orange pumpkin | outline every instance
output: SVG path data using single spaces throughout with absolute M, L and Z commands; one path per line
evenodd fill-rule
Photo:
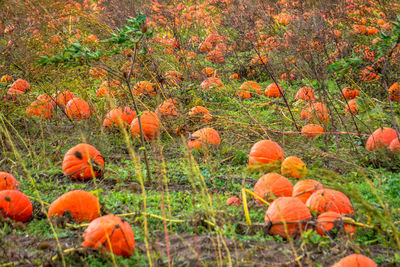
M 359 96 L 359 93 L 357 89 L 348 87 L 346 87 L 342 89 L 342 97 L 348 100 L 351 99 L 353 99 Z
M 132 89 L 133 94 L 139 96 L 141 95 L 154 96 L 156 95 L 155 87 L 154 84 L 147 81 L 141 81 L 136 84 L 135 85 Z
M 390 144 L 389 149 L 393 152 L 400 152 L 400 143 L 398 138 L 396 136 L 395 140 L 394 138 Z
M 358 113 L 356 100 L 354 99 L 352 99 L 348 101 L 346 106 L 345 109 L 345 113 L 348 114 L 356 114 Z
M 13 90 L 19 91 L 24 93 L 28 91 L 30 88 L 30 84 L 26 81 L 20 78 L 19 78 L 11 85 L 10 89 Z
M 242 201 L 239 198 L 235 197 L 231 197 L 227 199 L 226 204 L 228 206 L 240 206 L 242 205 Z
M 10 75 L 3 75 L 0 80 L 0 82 L 4 83 L 8 83 L 11 82 L 12 78 Z
M 78 120 L 87 119 L 91 116 L 91 111 L 88 103 L 84 100 L 80 98 L 75 97 L 69 101 L 65 107 L 65 111 L 67 115 L 71 120 L 74 119 Z
M 46 102 L 37 100 L 35 101 L 33 101 L 30 106 L 26 108 L 26 115 L 29 116 L 35 116 L 44 119 L 51 119 L 53 115 L 53 106 L 50 102 Z
M 247 99 L 251 97 L 251 93 L 248 91 L 237 91 L 236 94 L 239 98 L 243 99 Z
M 99 151 L 94 147 L 88 144 L 82 143 L 68 150 L 63 159 L 62 168 L 64 175 L 69 176 L 73 180 L 86 180 L 90 179 L 94 177 L 101 177 L 103 174 L 104 164 L 104 160 Z
M 306 176 L 307 170 L 305 165 L 303 161 L 297 157 L 293 156 L 290 156 L 285 159 L 282 163 L 281 168 L 281 174 L 292 178 L 296 178 L 298 179 L 303 178 Z
M 0 192 L 0 211 L 3 217 L 10 218 L 13 220 L 21 222 L 27 222 L 31 218 L 33 209 L 32 204 L 28 197 L 21 192 L 17 190 L 4 190 Z
M 57 199 L 51 203 L 48 212 L 49 218 L 59 217 L 63 216 L 64 212 L 69 211 L 74 219 L 75 222 L 80 223 L 85 221 L 90 222 L 92 221 L 100 215 L 100 205 L 97 197 L 93 195 L 88 192 L 80 190 L 73 190 L 62 195 Z
M 308 105 L 307 108 L 302 110 L 301 113 L 301 118 L 305 120 L 311 121 L 316 120 L 321 123 L 324 122 L 328 122 L 330 119 L 328 113 L 328 111 L 325 105 L 319 102 L 315 102 Z
M 304 136 L 311 137 L 315 137 L 319 135 L 320 133 L 324 133 L 324 128 L 322 126 L 315 124 L 309 124 L 302 127 L 301 131 Z
M 170 119 L 177 116 L 178 114 L 178 108 L 174 105 L 177 104 L 177 101 L 173 99 L 168 99 L 158 106 L 155 112 L 157 116 L 161 119 Z
M 157 138 L 159 134 L 160 127 L 159 122 L 159 120 L 157 116 L 154 112 L 148 111 L 144 111 L 140 117 L 143 132 L 145 140 L 153 140 Z M 132 122 L 130 127 L 131 133 L 134 136 L 140 136 L 139 118 L 135 118 Z
M 295 99 L 296 100 L 313 101 L 315 101 L 314 92 L 314 90 L 310 87 L 307 86 L 300 88 L 296 94 Z
M 231 74 L 229 78 L 232 80 L 239 80 L 239 75 L 237 73 L 233 73 L 232 76 Z
M 315 228 L 318 234 L 322 236 L 326 234 L 326 233 L 330 234 L 330 231 L 335 228 L 335 224 L 339 223 L 342 219 L 342 215 L 336 212 L 330 211 L 323 213 L 319 215 L 316 222 L 316 226 Z M 351 234 L 355 232 L 355 227 L 351 225 L 347 224 L 344 224 L 345 231 Z
M 135 247 L 134 233 L 131 227 L 127 222 L 123 222 L 120 217 L 112 215 L 105 215 L 94 220 L 90 223 L 88 227 L 85 231 L 83 235 L 84 241 L 82 244 L 83 247 L 90 247 L 96 249 L 100 249 L 104 252 L 111 251 L 116 255 L 121 256 L 128 258 L 133 254 Z
M 369 137 L 366 144 L 366 148 L 370 151 L 377 150 L 385 147 L 389 147 L 391 142 L 396 138 L 397 138 L 397 134 L 395 130 L 391 128 L 387 127 L 381 127 L 374 131 Z
M 59 106 L 64 107 L 71 99 L 75 98 L 75 94 L 69 91 L 65 91 L 60 93 L 59 93 L 56 98 L 56 101 Z
M 311 213 L 303 202 L 296 198 L 290 197 L 279 197 L 269 206 L 265 215 L 265 223 L 270 226 L 269 233 L 273 235 L 278 235 L 284 238 L 295 237 L 303 230 L 306 224 L 312 217 Z
M 320 189 L 323 189 L 323 185 L 320 183 L 314 180 L 310 179 L 305 179 L 307 180 L 302 180 L 297 182 L 294 186 L 293 189 L 292 196 L 297 198 L 301 200 L 304 203 L 306 203 L 309 197 L 316 191 Z
M 394 101 L 399 102 L 400 100 L 400 84 L 397 82 L 390 86 L 389 91 L 389 96 L 391 101 Z
M 256 183 L 254 187 L 254 193 L 263 199 L 267 201 L 271 201 L 278 197 L 292 196 L 293 186 L 289 180 L 283 176 L 277 173 L 269 173 L 262 176 Z M 260 204 L 263 203 L 257 198 L 255 198 L 255 201 Z
M 281 86 L 278 87 L 275 83 L 272 83 L 268 85 L 264 92 L 265 96 L 273 98 L 277 98 L 282 97 L 283 91 L 283 90 Z
M 353 214 L 353 208 L 351 203 L 347 196 L 341 192 L 331 189 L 321 189 L 314 192 L 307 200 L 306 204 L 311 210 L 315 211 L 319 214 L 324 212 L 331 211 L 337 212 L 341 214 Z
M 192 120 L 201 122 L 202 123 L 209 123 L 212 119 L 212 115 L 211 117 L 209 110 L 202 106 L 196 106 L 192 108 L 191 108 L 188 114 L 189 114 L 189 116 Z
M 18 190 L 19 188 L 19 184 L 13 175 L 10 174 L 5 172 L 0 172 L 0 191 L 5 190 Z
M 164 76 L 167 80 L 169 84 L 174 85 L 176 86 L 179 82 L 183 80 L 183 74 L 177 71 L 167 71 Z
M 258 55 L 254 56 L 250 62 L 250 65 L 260 65 L 267 64 L 268 62 L 268 58 L 266 56 L 262 55 Z
M 254 144 L 251 149 L 249 155 L 249 164 L 250 166 L 274 163 L 281 161 L 284 159 L 284 154 L 283 150 L 277 143 L 270 140 L 261 140 Z
M 254 92 L 258 94 L 260 94 L 262 93 L 262 89 L 260 85 L 257 82 L 253 81 L 247 81 L 243 83 L 242 83 L 239 89 L 243 91 L 250 91 Z
M 359 254 L 352 254 L 343 258 L 338 262 L 333 265 L 332 267 L 377 267 L 377 265 L 374 261 L 367 257 L 363 255 Z
M 213 89 L 220 87 L 224 87 L 223 83 L 222 82 L 219 78 L 214 77 L 210 77 L 206 79 L 200 84 L 201 88 L 208 90 Z
M 218 146 L 220 143 L 220 137 L 217 131 L 212 128 L 204 128 L 195 132 L 189 137 L 188 144 L 187 144 L 189 149 L 194 149 L 194 148 L 198 149 L 201 147 L 206 147 L 209 145 Z

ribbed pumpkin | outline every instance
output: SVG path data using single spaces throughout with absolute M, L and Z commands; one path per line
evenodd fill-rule
M 236 94 L 239 98 L 243 99 L 247 99 L 251 97 L 251 95 L 250 91 L 237 91 Z
M 379 128 L 372 133 L 369 137 L 366 144 L 366 148 L 371 151 L 380 149 L 385 147 L 389 147 L 391 142 L 397 137 L 396 131 L 394 129 L 387 127 L 381 127 L 383 128 Z
M 250 166 L 266 164 L 282 161 L 284 158 L 284 154 L 283 150 L 277 143 L 270 140 L 261 140 L 254 144 L 251 149 L 249 155 L 249 164 Z
M 84 100 L 80 98 L 75 97 L 69 101 L 65 107 L 65 111 L 67 115 L 70 119 L 74 119 L 78 120 L 87 119 L 91 116 L 91 111 L 88 103 Z
M 71 99 L 75 98 L 75 96 L 73 92 L 68 91 L 64 91 L 60 93 L 59 93 L 56 98 L 56 101 L 59 106 L 64 107 Z
M 112 251 L 115 255 L 122 256 L 129 258 L 133 254 L 135 247 L 134 233 L 131 227 L 127 222 L 123 222 L 119 217 L 112 215 L 105 215 L 94 220 L 90 223 L 88 227 L 85 231 L 83 235 L 84 241 L 82 244 L 83 247 L 90 247 L 95 249 L 99 249 L 104 252 Z
M 32 204 L 28 197 L 21 192 L 17 190 L 4 190 L 0 192 L 0 211 L 3 217 L 10 218 L 13 220 L 21 222 L 27 222 L 31 218 L 33 209 Z
M 277 173 L 269 173 L 262 176 L 256 183 L 254 187 L 254 193 L 267 201 L 271 201 L 278 197 L 292 196 L 293 186 L 291 182 L 285 177 Z M 259 199 L 255 198 L 256 203 L 262 203 Z
M 297 198 L 289 197 L 281 197 L 277 199 L 269 206 L 265 215 L 265 223 L 270 226 L 269 233 L 273 235 L 278 235 L 284 238 L 294 237 L 298 235 L 304 229 L 306 222 L 310 220 L 312 216 L 306 205 Z
M 323 185 L 317 181 L 310 179 L 305 179 L 307 180 L 302 180 L 297 182 L 294 186 L 293 189 L 292 196 L 298 198 L 304 203 L 306 203 L 309 197 L 316 191 L 320 189 L 323 189 Z
M 277 83 L 272 83 L 268 85 L 264 92 L 265 96 L 272 98 L 277 98 L 282 97 L 281 92 L 283 95 L 283 90 L 281 86 L 278 87 L 276 84 Z
M 348 114 L 356 114 L 358 113 L 357 104 L 355 99 L 352 99 L 348 101 L 345 108 L 345 113 Z
M 357 89 L 348 87 L 346 87 L 342 89 L 342 97 L 343 97 L 348 100 L 353 99 L 359 96 L 359 93 Z
M 324 104 L 319 102 L 309 104 L 305 110 L 304 108 L 301 112 L 301 119 L 311 121 L 315 120 L 321 123 L 324 122 L 328 122 L 330 119 L 327 108 Z
M 53 115 L 53 105 L 49 102 L 37 100 L 35 101 L 33 101 L 30 106 L 26 108 L 26 115 L 29 116 L 35 116 L 44 119 L 51 119 Z
M 30 85 L 26 80 L 19 78 L 11 85 L 10 90 L 20 91 L 20 92 L 24 93 L 30 90 Z
M 117 125 L 122 126 L 126 125 L 130 125 L 132 121 L 136 116 L 136 112 L 132 110 L 128 107 L 123 108 L 125 109 L 119 108 L 114 109 L 107 113 L 106 117 L 103 122 L 103 127 L 107 127 L 109 128 Z
M 303 136 L 310 137 L 315 137 L 321 134 L 322 133 L 324 133 L 324 129 L 322 126 L 315 124 L 309 124 L 302 127 L 301 131 L 303 135 Z
M 399 102 L 400 100 L 400 83 L 394 83 L 391 87 L 390 85 L 389 92 L 389 96 L 391 101 L 394 101 Z
M 192 108 L 191 108 L 189 112 L 189 116 L 191 120 L 198 121 L 202 123 L 209 123 L 212 119 L 212 115 L 211 117 L 209 110 L 202 106 L 196 106 Z
M 73 180 L 85 180 L 90 179 L 94 177 L 101 177 L 103 173 L 104 165 L 104 160 L 99 151 L 94 147 L 88 144 L 83 143 L 69 149 L 63 158 L 62 168 L 64 175 L 68 176 Z
M 400 143 L 398 138 L 396 137 L 390 144 L 389 149 L 393 152 L 400 152 Z
M 141 81 L 136 84 L 135 85 L 132 89 L 133 94 L 139 96 L 141 95 L 154 96 L 156 95 L 156 92 L 154 88 L 154 84 L 150 82 L 146 81 Z
M 341 222 L 342 215 L 336 212 L 330 211 L 323 213 L 319 215 L 317 219 L 315 228 L 318 234 L 322 236 L 327 234 L 331 234 L 329 232 Z M 343 224 L 344 228 L 346 232 L 351 234 L 355 232 L 355 228 L 353 225 L 345 224 Z
M 260 94 L 262 93 L 262 89 L 260 85 L 257 82 L 253 81 L 247 81 L 243 83 L 242 83 L 239 89 L 243 91 L 247 91 L 254 92 L 258 94 Z
M 314 90 L 310 87 L 307 86 L 300 88 L 296 94 L 295 99 L 296 100 L 313 101 L 315 100 L 314 94 Z
M 144 111 L 140 117 L 142 126 L 143 133 L 146 140 L 153 140 L 157 138 L 159 134 L 159 120 L 157 116 L 154 112 L 148 111 Z M 132 122 L 130 128 L 131 132 L 133 136 L 140 136 L 139 118 L 135 118 Z
M 331 211 L 337 212 L 341 214 L 353 214 L 353 208 L 351 203 L 347 196 L 341 192 L 335 190 L 329 189 L 320 189 L 313 193 L 307 200 L 306 204 L 311 210 L 315 211 L 319 214 L 324 212 Z
M 200 84 L 201 88 L 208 90 L 213 89 L 220 87 L 224 87 L 223 83 L 222 82 L 219 78 L 214 77 L 210 77 L 206 79 Z
M 62 195 L 57 199 L 51 203 L 48 212 L 49 218 L 59 217 L 63 216 L 64 212 L 69 211 L 74 219 L 76 223 L 81 223 L 85 221 L 90 222 L 96 218 L 100 216 L 100 205 L 97 197 L 93 195 L 88 192 L 80 190 L 73 190 Z
M 208 145 L 217 146 L 220 144 L 220 137 L 217 131 L 212 128 L 204 128 L 197 131 L 192 134 L 191 135 L 188 141 L 188 148 L 191 149 L 195 148 L 198 149 L 201 147 L 207 147 Z
M 307 173 L 307 169 L 303 161 L 299 158 L 294 156 L 290 156 L 285 159 L 282 163 L 281 167 L 281 171 L 282 175 L 293 178 L 297 178 L 298 179 L 306 177 Z
M 168 99 L 158 106 L 155 112 L 157 116 L 161 119 L 170 119 L 176 117 L 178 114 L 178 109 L 175 105 L 177 104 L 177 101 L 173 99 Z
M 10 174 L 6 172 L 0 172 L 0 191 L 5 190 L 18 190 L 19 188 L 19 184 L 13 175 Z
M 333 265 L 332 267 L 377 267 L 377 265 L 374 261 L 367 257 L 363 255 L 359 254 L 352 254 L 343 258 L 338 262 Z

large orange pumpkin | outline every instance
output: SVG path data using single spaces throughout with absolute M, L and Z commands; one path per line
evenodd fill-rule
M 159 120 L 157 116 L 154 112 L 148 111 L 144 111 L 140 117 L 143 132 L 145 140 L 153 140 L 157 138 L 159 134 Z M 140 131 L 139 122 L 138 118 L 135 118 L 132 122 L 130 128 L 131 132 L 133 136 L 140 136 Z
M 284 154 L 283 150 L 277 143 L 270 140 L 263 140 L 259 141 L 253 145 L 250 151 L 249 158 L 249 166 L 267 164 L 271 163 L 275 163 L 283 160 L 284 158 Z
M 3 217 L 7 217 L 13 220 L 23 222 L 27 222 L 31 218 L 33 209 L 32 204 L 28 197 L 21 192 L 17 190 L 4 190 L 0 192 L 0 211 Z
M 96 249 L 100 249 L 103 251 L 112 251 L 116 255 L 120 256 L 129 257 L 133 254 L 135 247 L 134 233 L 131 227 L 127 222 L 123 222 L 119 217 L 112 215 L 105 215 L 94 220 L 90 223 L 88 227 L 85 231 L 83 235 L 84 241 L 82 244 L 83 247 L 90 247 Z
M 287 176 L 292 178 L 296 178 L 298 179 L 306 177 L 307 171 L 306 167 L 303 161 L 299 158 L 294 156 L 290 156 L 285 159 L 282 163 L 281 167 L 281 171 L 282 175 Z
M 396 131 L 394 129 L 387 127 L 381 127 L 374 131 L 369 137 L 366 144 L 366 148 L 371 151 L 380 149 L 384 147 L 389 147 L 391 142 L 397 137 Z
M 80 190 L 73 190 L 62 195 L 57 199 L 51 203 L 48 212 L 49 218 L 59 217 L 63 216 L 64 212 L 69 211 L 74 219 L 76 223 L 81 223 L 85 221 L 90 222 L 96 218 L 100 216 L 100 205 L 97 197 L 93 195 L 88 192 Z
M 59 93 L 56 98 L 56 101 L 59 106 L 64 107 L 71 99 L 75 98 L 75 96 L 73 92 L 68 91 L 64 91 L 64 92 Z
M 302 127 L 301 131 L 304 136 L 311 137 L 315 137 L 322 133 L 324 133 L 324 128 L 322 126 L 315 124 L 309 124 Z
M 276 84 L 277 83 L 272 83 L 268 85 L 264 92 L 265 96 L 273 98 L 277 98 L 282 97 L 281 92 L 283 95 L 283 90 L 281 86 L 278 87 Z
M 398 83 L 394 83 L 391 87 L 390 85 L 389 92 L 389 96 L 391 101 L 394 101 L 399 102 L 400 100 L 400 83 L 396 82 Z
M 220 144 L 220 137 L 217 131 L 212 128 L 203 128 L 191 134 L 190 138 L 188 141 L 188 148 L 191 149 L 195 148 L 198 149 L 201 147 L 207 147 L 208 145 L 217 146 Z
M 75 120 L 87 119 L 91 116 L 91 111 L 88 103 L 84 100 L 80 98 L 75 97 L 69 101 L 65 107 L 65 111 L 67 115 L 70 119 L 77 119 Z
M 340 214 L 336 212 L 330 211 L 323 213 L 319 215 L 316 222 L 316 226 L 315 228 L 318 234 L 322 236 L 325 235 L 334 229 L 335 226 L 336 227 L 335 223 L 336 224 L 341 222 L 343 216 Z M 353 225 L 345 224 L 344 223 L 344 227 L 345 231 L 351 234 L 355 232 L 355 228 Z
M 299 199 L 291 197 L 281 197 L 277 199 L 269 206 L 265 215 L 265 220 L 266 224 L 270 226 L 269 233 L 273 235 L 278 235 L 284 238 L 294 237 L 300 234 L 301 230 L 304 229 L 305 225 L 312 217 L 310 212 L 304 203 L 299 200 Z
M 342 89 L 342 97 L 343 97 L 348 100 L 353 99 L 359 96 L 359 93 L 357 89 L 348 87 L 346 87 Z
M 209 110 L 202 106 L 196 106 L 192 108 L 191 108 L 188 114 L 189 114 L 189 117 L 196 122 L 198 121 L 202 123 L 209 123 L 212 119 L 212 115 L 211 117 Z
M 305 120 L 311 121 L 316 120 L 321 123 L 324 122 L 328 122 L 330 119 L 328 113 L 328 111 L 325 105 L 319 102 L 309 104 L 305 110 L 304 108 L 301 112 L 301 118 Z
M 315 100 L 314 94 L 314 90 L 310 87 L 307 86 L 300 88 L 296 94 L 295 99 L 296 100 L 313 101 Z
M 297 182 L 294 186 L 293 189 L 292 196 L 298 198 L 304 203 L 306 203 L 309 197 L 316 191 L 323 188 L 323 185 L 317 181 L 310 179 L 305 179 L 307 180 L 302 180 Z
M 104 160 L 99 151 L 94 147 L 88 144 L 82 143 L 68 150 L 63 159 L 62 168 L 64 175 L 69 176 L 73 180 L 86 180 L 95 177 L 101 177 L 103 173 L 104 165 Z
M 359 254 L 352 254 L 343 258 L 338 262 L 333 265 L 332 267 L 377 267 L 377 265 L 374 261 L 367 257 L 363 255 Z
M 321 189 L 314 192 L 307 200 L 306 204 L 311 210 L 315 211 L 319 214 L 324 212 L 331 211 L 337 212 L 341 214 L 353 214 L 353 208 L 351 203 L 349 199 L 346 195 L 341 192 L 331 189 Z
M 0 172 L 0 191 L 5 190 L 18 190 L 19 188 L 19 184 L 13 175 L 10 174 L 6 172 Z
M 256 183 L 254 187 L 254 193 L 263 199 L 269 201 L 273 200 L 278 197 L 292 196 L 293 186 L 289 180 L 283 176 L 277 173 L 269 173 L 262 176 Z M 256 202 L 261 204 L 262 202 L 258 198 L 254 198 Z

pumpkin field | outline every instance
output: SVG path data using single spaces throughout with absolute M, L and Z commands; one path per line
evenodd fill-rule
M 400 2 L 384 0 L 148 0 L 0 0 L 0 266 L 326 266 L 345 267 L 400 266 Z

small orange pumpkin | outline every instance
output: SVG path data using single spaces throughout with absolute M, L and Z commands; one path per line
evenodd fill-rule
M 311 101 L 315 101 L 314 92 L 314 90 L 310 87 L 307 86 L 300 88 L 296 94 L 295 99 L 296 100 Z
M 220 143 L 220 137 L 217 131 L 212 128 L 204 128 L 195 132 L 189 137 L 188 144 L 187 144 L 189 149 L 194 149 L 194 148 L 198 149 L 201 147 L 206 147 L 210 145 L 214 146 L 218 146 Z
M 278 86 L 274 83 L 272 83 L 268 85 L 264 92 L 265 96 L 272 98 L 277 98 L 282 97 L 283 91 L 282 87 L 278 85 Z
M 10 89 L 13 90 L 19 91 L 24 93 L 28 91 L 30 88 L 30 84 L 26 81 L 20 78 L 19 78 L 11 85 Z
M 80 98 L 75 97 L 69 101 L 65 107 L 65 111 L 67 115 L 70 119 L 74 119 L 78 120 L 87 119 L 91 116 L 91 111 L 88 103 L 84 100 Z
M 226 200 L 226 205 L 229 206 L 241 206 L 242 204 L 242 202 L 239 198 L 235 197 L 231 197 Z
M 154 96 L 156 95 L 155 87 L 153 83 L 146 81 L 141 81 L 135 84 L 135 85 L 132 89 L 133 94 L 139 96 L 141 95 Z
M 108 251 L 112 251 L 115 255 L 122 256 L 129 258 L 133 254 L 135 247 L 134 233 L 131 227 L 127 222 L 123 222 L 120 217 L 112 215 L 105 215 L 94 220 L 90 223 L 88 227 L 85 231 L 83 235 L 84 241 L 82 244 L 83 247 L 90 247 L 96 249 L 101 249 L 103 252 Z
M 327 108 L 324 104 L 319 102 L 309 104 L 305 110 L 304 108 L 301 112 L 301 118 L 305 120 L 311 121 L 316 120 L 321 123 L 324 122 L 328 122 L 330 119 Z
M 359 93 L 357 89 L 348 87 L 346 87 L 342 89 L 342 97 L 348 100 L 353 99 L 359 96 Z
M 44 119 L 51 119 L 53 115 L 53 106 L 50 102 L 46 102 L 37 100 L 35 101 L 33 101 L 30 106 L 26 108 L 26 115 L 29 116 L 35 116 Z
M 150 111 L 144 111 L 140 117 L 143 132 L 145 140 L 153 140 L 157 138 L 159 134 L 160 127 L 159 124 L 159 120 L 157 116 L 154 112 Z M 134 136 L 140 136 L 139 118 L 135 118 L 132 122 L 130 126 L 131 134 Z
M 340 214 L 336 212 L 330 211 L 323 213 L 319 215 L 316 222 L 316 226 L 315 228 L 318 234 L 322 236 L 334 229 L 336 223 L 341 221 L 343 216 Z M 344 223 L 344 228 L 346 232 L 352 234 L 355 232 L 355 228 L 353 225 L 345 224 Z
M 292 196 L 293 186 L 291 182 L 285 177 L 277 173 L 269 173 L 262 176 L 256 183 L 254 187 L 254 193 L 266 201 L 270 201 L 278 197 Z M 260 204 L 263 203 L 257 198 L 255 198 L 255 201 Z
M 176 117 L 178 114 L 178 109 L 175 105 L 177 104 L 177 101 L 173 99 L 168 99 L 158 106 L 155 112 L 157 116 L 161 119 L 170 119 Z
M 395 130 L 391 128 L 387 127 L 381 127 L 376 130 L 372 133 L 367 140 L 366 147 L 369 151 L 377 150 L 385 147 L 389 147 L 392 141 L 396 138 L 397 138 L 397 134 Z
M 11 82 L 12 78 L 10 75 L 3 75 L 0 80 L 0 82 L 4 83 L 8 83 Z
M 73 92 L 68 91 L 64 91 L 60 93 L 59 93 L 56 98 L 56 101 L 59 106 L 64 107 L 71 99 L 75 98 L 75 96 Z
M 353 214 L 353 208 L 351 203 L 347 196 L 341 192 L 331 189 L 321 189 L 314 192 L 307 200 L 306 204 L 311 210 L 315 211 L 319 214 L 324 212 L 331 211 L 337 212 L 341 214 Z
M 249 155 L 249 164 L 250 166 L 266 164 L 275 163 L 283 160 L 284 158 L 284 154 L 283 150 L 277 143 L 270 140 L 261 140 L 254 144 L 251 149 Z
M 332 267 L 377 267 L 377 265 L 374 261 L 367 257 L 363 255 L 359 254 L 352 254 L 343 258 L 338 262 L 333 265 Z
M 305 179 L 307 180 L 302 180 L 297 182 L 294 186 L 293 189 L 292 196 L 298 198 L 304 203 L 306 203 L 306 202 L 311 195 L 316 191 L 320 189 L 323 189 L 323 185 L 320 183 L 314 180 L 310 179 Z
M 212 119 L 212 117 L 209 112 L 208 109 L 202 106 L 196 106 L 192 108 L 191 108 L 188 114 L 190 118 L 196 122 L 197 121 L 201 122 L 202 123 L 209 123 Z
M 243 83 L 242 83 L 239 89 L 243 91 L 249 91 L 254 92 L 258 94 L 260 94 L 262 93 L 262 89 L 260 85 L 257 82 L 253 81 L 247 81 Z
M 100 205 L 97 197 L 93 195 L 88 192 L 80 190 L 73 190 L 62 195 L 57 199 L 51 203 L 48 212 L 49 218 L 59 217 L 63 216 L 64 212 L 69 211 L 72 215 L 76 223 L 81 223 L 85 221 L 90 222 L 96 218 L 100 216 Z
M 6 172 L 0 172 L 0 191 L 5 190 L 18 190 L 19 188 L 19 184 L 13 175 L 10 174 Z
M 352 99 L 348 101 L 346 106 L 345 109 L 345 113 L 348 114 L 356 114 L 358 113 L 357 104 L 355 99 Z
M 16 190 L 4 190 L 0 192 L 0 211 L 3 217 L 7 217 L 13 220 L 21 222 L 27 222 L 31 218 L 33 209 L 32 204 L 28 197 L 20 191 Z
M 206 89 L 207 91 L 211 89 L 219 88 L 223 88 L 224 86 L 224 85 L 220 79 L 216 77 L 209 77 L 206 79 L 200 84 L 201 88 Z
M 269 233 L 273 235 L 278 235 L 284 238 L 295 237 L 300 234 L 300 233 L 312 216 L 305 204 L 298 199 L 293 197 L 280 197 L 275 200 L 268 208 L 265 215 L 265 222 L 270 228 Z
M 281 167 L 281 171 L 282 175 L 294 178 L 300 179 L 306 177 L 307 171 L 306 167 L 303 161 L 297 157 L 293 156 L 290 156 L 285 159 L 282 163 Z
M 303 126 L 301 131 L 304 136 L 311 137 L 315 137 L 319 135 L 320 133 L 324 133 L 324 128 L 322 126 L 315 124 L 310 124 Z
M 397 82 L 390 86 L 389 91 L 389 97 L 391 101 L 394 101 L 399 102 L 400 100 L 400 84 Z
M 64 175 L 69 176 L 73 180 L 86 180 L 90 179 L 94 177 L 101 177 L 103 174 L 104 164 L 104 160 L 99 151 L 94 147 L 88 144 L 81 143 L 75 146 L 68 150 L 63 159 L 62 168 Z

